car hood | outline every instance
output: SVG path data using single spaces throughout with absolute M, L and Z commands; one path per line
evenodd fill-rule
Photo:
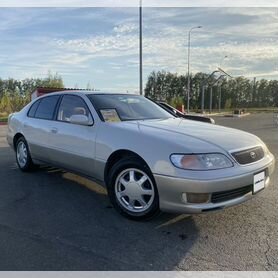
M 263 144 L 259 138 L 252 134 L 239 130 L 218 125 L 211 125 L 213 124 L 199 122 L 177 118 L 168 118 L 170 119 L 158 120 L 152 120 L 142 121 L 138 122 L 142 132 L 154 132 L 155 129 L 157 133 L 162 132 L 165 138 L 165 132 L 169 134 L 169 140 L 173 141 L 173 137 L 179 139 L 181 134 L 184 137 L 191 137 L 191 139 L 196 139 L 196 141 L 202 141 L 218 147 L 226 151 L 230 151 L 240 149 L 248 148 L 262 144 Z

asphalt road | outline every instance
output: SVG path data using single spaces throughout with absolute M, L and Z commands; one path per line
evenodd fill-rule
M 278 206 L 277 169 L 270 187 L 252 200 L 242 205 L 213 213 L 193 216 L 164 214 L 148 222 L 133 222 L 118 215 L 110 205 L 104 189 L 96 184 L 78 176 L 50 167 L 45 167 L 31 174 L 22 172 L 17 169 L 13 152 L 8 146 L 5 139 L 6 126 L 0 128 L 0 270 L 274 270 L 278 271 Z M 278 128 L 273 126 L 271 114 L 256 114 L 241 118 L 215 118 L 217 123 L 251 132 L 261 137 L 268 145 L 271 151 L 278 157 Z

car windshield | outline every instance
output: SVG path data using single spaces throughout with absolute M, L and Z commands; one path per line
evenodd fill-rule
M 124 121 L 139 120 L 158 119 L 162 119 L 173 118 L 173 116 L 156 104 L 150 100 L 142 96 L 133 95 L 113 94 L 89 94 L 88 97 L 101 118 L 106 121 Z

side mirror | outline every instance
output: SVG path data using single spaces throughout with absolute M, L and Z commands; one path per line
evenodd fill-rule
M 86 126 L 90 125 L 90 123 L 89 119 L 86 115 L 82 115 L 76 114 L 77 115 L 72 115 L 69 120 L 70 122 L 70 123 L 82 125 L 88 125 Z

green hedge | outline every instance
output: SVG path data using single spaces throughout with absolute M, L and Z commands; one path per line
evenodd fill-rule
M 7 122 L 8 121 L 8 117 L 0 117 L 0 122 Z

